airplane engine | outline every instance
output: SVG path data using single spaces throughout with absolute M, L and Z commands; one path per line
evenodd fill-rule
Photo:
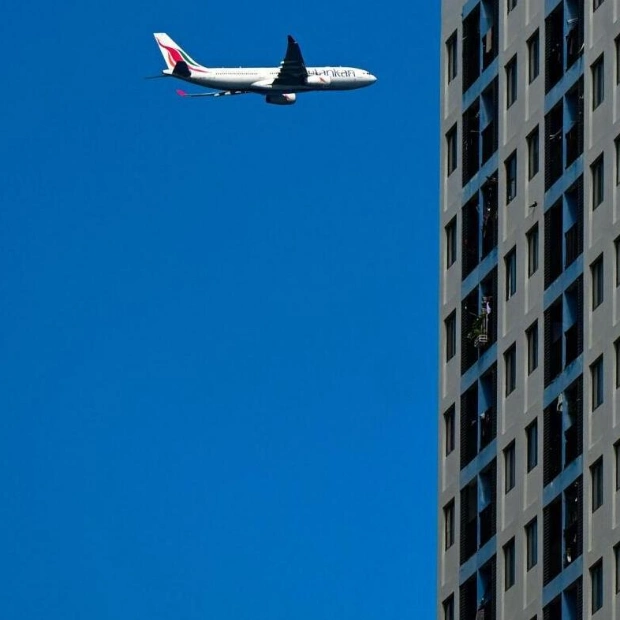
M 296 101 L 296 94 L 292 93 L 283 93 L 281 94 L 268 94 L 266 97 L 266 103 L 278 105 L 293 105 Z
M 310 86 L 323 87 L 328 86 L 331 82 L 331 77 L 324 75 L 309 75 L 306 79 L 306 84 Z

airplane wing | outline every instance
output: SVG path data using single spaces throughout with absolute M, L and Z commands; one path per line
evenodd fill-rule
M 232 90 L 214 92 L 202 93 L 187 93 L 183 90 L 177 89 L 177 94 L 182 97 L 188 98 L 211 97 L 217 97 L 247 94 L 250 92 L 248 91 L 243 91 L 239 90 L 231 91 Z
M 295 86 L 303 84 L 308 76 L 306 66 L 299 45 L 292 36 L 288 35 L 288 43 L 286 53 L 284 58 L 280 64 L 280 68 L 277 76 L 274 80 L 273 84 L 283 86 Z

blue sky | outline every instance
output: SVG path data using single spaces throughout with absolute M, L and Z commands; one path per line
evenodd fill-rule
M 1 309 L 0 564 L 3 619 L 377 619 L 430 618 L 434 615 L 435 569 L 438 143 L 439 4 L 353 2 L 185 4 L 109 0 L 101 10 L 84 3 L 12 3 L 0 24 L 5 53 L 0 200 Z M 297 36 L 308 65 L 339 64 L 365 67 L 380 78 L 372 88 L 349 93 L 307 94 L 292 107 L 267 106 L 258 95 L 218 100 L 181 100 L 171 80 L 143 81 L 163 68 L 153 31 L 166 31 L 197 60 L 208 65 L 277 65 L 284 53 L 287 33 Z

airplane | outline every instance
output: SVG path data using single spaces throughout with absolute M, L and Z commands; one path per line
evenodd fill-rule
M 376 82 L 377 78 L 366 70 L 349 67 L 306 67 L 298 42 L 289 34 L 286 54 L 279 67 L 269 68 L 208 68 L 196 62 L 165 33 L 153 33 L 167 66 L 159 77 L 173 77 L 200 86 L 217 90 L 219 92 L 197 93 L 188 93 L 179 89 L 176 93 L 186 98 L 205 97 L 218 97 L 256 93 L 265 96 L 266 103 L 278 105 L 291 105 L 295 103 L 298 93 L 313 91 L 332 91 L 351 90 L 369 86 Z

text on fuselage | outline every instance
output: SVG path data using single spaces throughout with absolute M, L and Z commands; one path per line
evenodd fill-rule
M 344 78 L 355 77 L 355 71 L 351 69 L 341 69 L 332 68 L 328 69 L 308 69 L 308 75 L 325 76 L 333 78 L 334 77 L 339 77 Z

